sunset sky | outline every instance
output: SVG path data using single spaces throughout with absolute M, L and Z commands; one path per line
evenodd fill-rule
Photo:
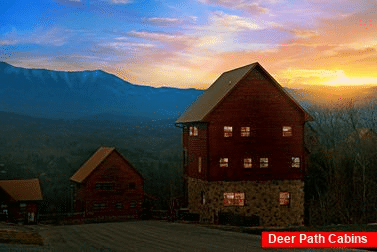
M 192 0 L 181 1 L 171 0 L 7 0 L 0 0 L 0 60 L 19 67 L 69 71 L 76 71 L 100 69 L 113 74 L 132 83 L 153 86 L 169 86 L 183 88 L 207 88 L 222 72 L 258 61 L 262 66 L 284 86 L 297 88 L 306 85 L 364 85 L 377 84 L 377 0 Z

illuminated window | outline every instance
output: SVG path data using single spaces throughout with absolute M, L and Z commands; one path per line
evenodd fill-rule
M 198 128 L 194 126 L 190 126 L 189 129 L 189 135 L 192 136 L 198 136 Z
M 228 158 L 220 158 L 220 167 L 228 167 Z
M 244 158 L 244 168 L 252 168 L 252 159 L 250 158 Z
M 241 127 L 241 137 L 249 137 L 251 135 L 250 132 L 250 127 Z
M 200 156 L 198 159 L 198 172 L 201 173 L 202 167 L 202 159 Z
M 245 198 L 245 194 L 242 192 L 225 192 L 224 195 L 224 206 L 244 206 Z
M 232 126 L 224 126 L 224 137 L 232 137 Z
M 290 126 L 283 126 L 282 130 L 284 138 L 285 137 L 293 136 L 292 135 L 292 127 Z
M 298 157 L 292 157 L 292 165 L 291 163 L 292 168 L 300 168 L 300 158 Z
M 290 204 L 290 193 L 288 192 L 280 192 L 279 198 L 280 204 L 280 206 L 289 206 Z
M 260 158 L 260 168 L 268 168 L 268 160 L 269 162 L 268 158 Z

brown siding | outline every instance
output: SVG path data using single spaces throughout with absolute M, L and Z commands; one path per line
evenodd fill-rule
M 125 159 L 115 151 L 113 151 L 87 178 L 82 185 L 78 185 L 76 197 L 76 211 L 80 212 L 85 211 L 87 215 L 131 215 L 135 216 L 140 213 L 144 194 L 144 180 L 130 165 Z M 96 183 L 109 183 L 113 184 L 113 188 L 104 190 L 96 189 Z M 93 208 L 94 204 L 98 203 L 105 203 L 106 205 L 105 209 L 98 210 Z M 116 205 L 118 202 L 123 204 L 123 209 L 117 209 Z M 135 188 L 130 190 L 129 186 L 130 183 L 135 183 Z M 136 207 L 131 207 L 131 202 L 136 200 Z
M 207 123 L 196 123 L 189 126 L 193 126 L 198 127 L 198 136 L 190 136 L 189 133 L 188 127 L 184 129 L 183 133 L 183 137 L 184 149 L 187 149 L 188 157 L 186 169 L 186 173 L 189 177 L 193 177 L 203 179 L 207 179 L 208 167 L 208 150 Z M 202 161 L 201 160 L 202 166 L 201 171 L 199 174 L 198 165 L 198 160 L 200 156 Z
M 209 180 L 246 180 L 281 179 L 303 179 L 301 169 L 290 168 L 291 158 L 295 156 L 301 157 L 301 168 L 304 164 L 303 132 L 304 118 L 304 113 L 296 108 L 294 104 L 259 71 L 255 69 L 235 87 L 227 97 L 204 119 L 210 123 L 208 129 L 209 139 L 210 159 Z M 250 126 L 256 135 L 247 138 L 239 136 L 241 126 Z M 243 169 L 243 158 L 249 156 L 253 158 L 253 169 Z M 259 169 L 259 157 L 269 157 L 269 169 Z M 292 126 L 293 137 L 282 137 L 282 126 Z M 224 138 L 223 131 L 223 126 L 233 126 L 233 137 Z M 219 167 L 219 160 L 222 156 L 229 158 L 229 167 Z

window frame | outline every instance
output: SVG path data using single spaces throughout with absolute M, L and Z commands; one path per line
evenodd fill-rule
M 224 202 L 224 206 L 238 206 L 242 207 L 245 206 L 245 192 L 224 192 L 223 194 Z
M 104 191 L 109 190 L 114 190 L 115 184 L 111 182 L 97 182 L 95 186 L 95 189 L 98 190 Z
M 107 204 L 106 202 L 103 202 L 99 203 L 93 203 L 93 209 L 96 210 L 102 210 L 107 208 Z
M 229 138 L 233 136 L 233 126 L 224 126 L 223 129 L 224 138 Z
M 269 157 L 260 157 L 259 160 L 259 168 L 266 169 L 264 168 L 268 168 L 270 167 L 269 164 Z
M 131 202 L 130 200 L 130 208 L 136 208 L 137 206 L 137 201 L 136 200 L 132 200 Z
M 220 158 L 219 163 L 219 167 L 229 167 L 229 158 Z
M 280 191 L 279 194 L 279 206 L 284 207 L 290 207 L 291 203 L 291 193 L 287 191 Z
M 251 135 L 251 127 L 247 126 L 242 126 L 240 129 L 240 136 L 243 137 L 250 137 Z
M 293 135 L 293 131 L 292 126 L 282 126 L 282 136 L 285 137 L 292 137 Z
M 301 158 L 296 156 L 294 157 L 292 157 L 291 164 L 291 168 L 297 169 L 301 168 Z
M 247 157 L 243 159 L 243 168 L 246 169 L 252 169 L 253 167 L 253 165 L 252 160 L 254 160 L 250 157 Z
M 198 136 L 198 127 L 196 126 L 189 126 L 189 136 Z

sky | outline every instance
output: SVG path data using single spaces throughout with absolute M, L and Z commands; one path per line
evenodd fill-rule
M 192 0 L 181 1 L 171 0 L 0 0 L 0 60 L 19 67 L 65 71 L 102 70 L 115 75 L 129 82 L 141 85 L 207 89 L 223 72 L 258 61 L 282 86 L 297 88 L 313 85 L 341 86 L 346 85 L 377 85 L 377 0 Z

